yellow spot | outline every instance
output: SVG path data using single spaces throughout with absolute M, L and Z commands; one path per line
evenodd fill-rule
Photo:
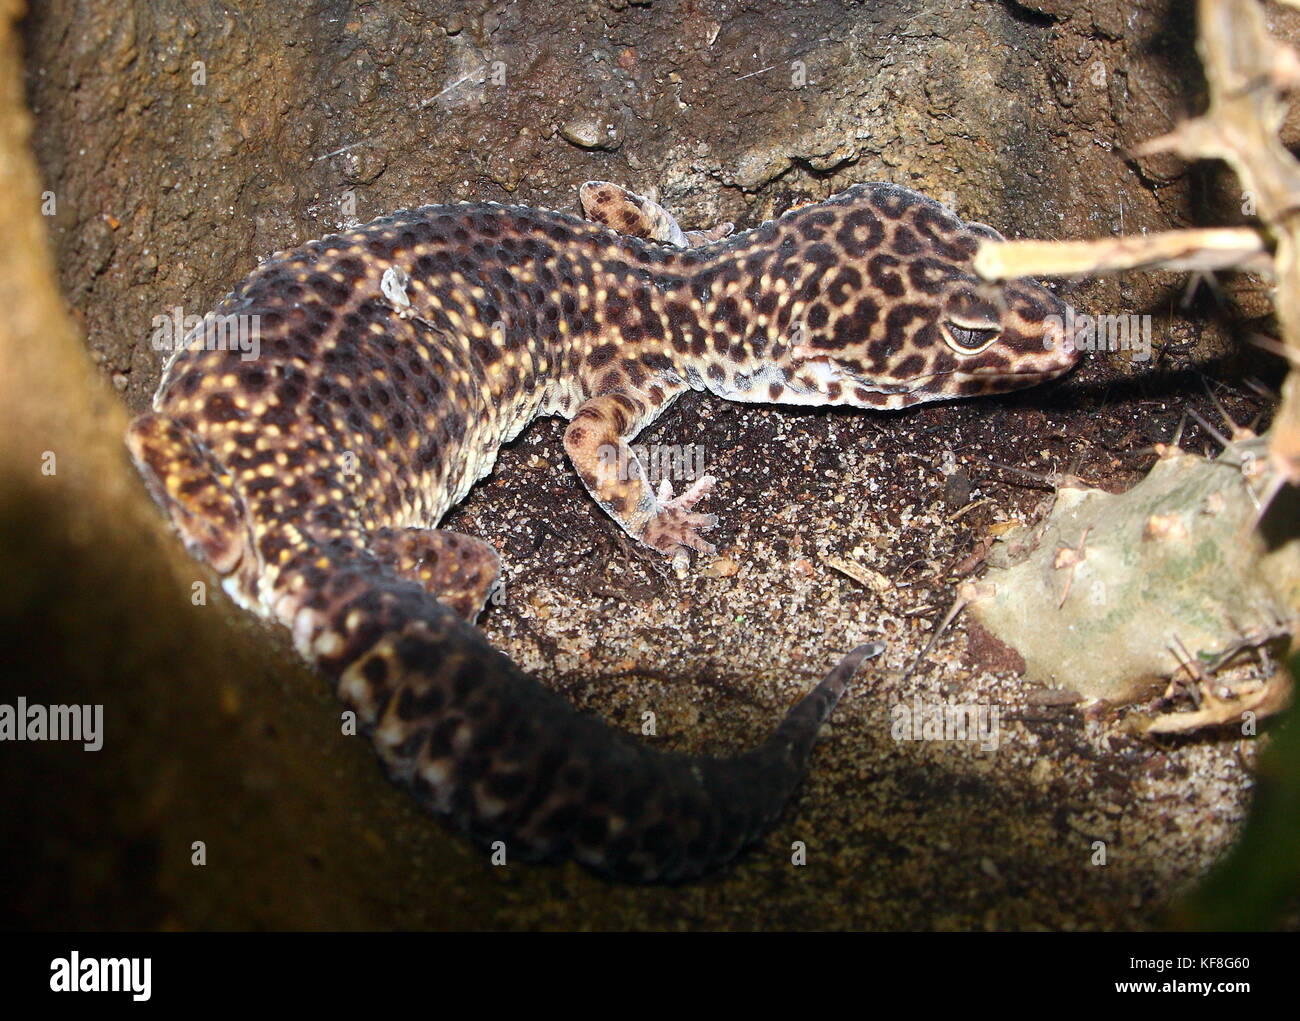
M 340 636 L 332 632 L 325 632 L 318 637 L 314 643 L 314 651 L 320 656 L 329 657 L 341 652 L 344 644 Z

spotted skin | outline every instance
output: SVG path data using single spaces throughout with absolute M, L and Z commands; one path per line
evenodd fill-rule
M 216 342 L 205 324 L 168 364 L 151 412 L 133 422 L 126 440 L 137 466 L 189 549 L 213 567 L 238 603 L 290 629 L 297 649 L 332 682 L 373 742 L 388 773 L 429 807 L 481 842 L 504 841 L 509 860 L 574 858 L 606 876 L 631 881 L 680 881 L 721 866 L 771 826 L 803 773 L 815 735 L 861 661 L 881 648 L 864 645 L 843 659 L 758 748 L 730 760 L 662 753 L 577 713 L 491 647 L 472 622 L 499 575 L 496 554 L 483 542 L 435 527 L 446 511 L 492 468 L 498 448 L 540 415 L 566 417 L 565 449 L 592 496 L 632 537 L 668 555 L 712 548 L 700 535 L 715 519 L 695 511 L 711 479 L 677 497 L 653 490 L 627 444 L 682 393 L 695 388 L 740 401 L 883 408 L 1021 387 L 1065 372 L 1077 357 L 1047 318 L 1065 309 L 1050 292 L 1026 280 L 993 286 L 976 280 L 969 263 L 980 240 L 993 234 L 913 192 L 889 185 L 862 185 L 733 237 L 679 248 L 671 230 L 639 238 L 558 212 L 490 204 L 435 205 L 403 212 L 272 257 L 218 304 L 214 316 L 259 316 L 260 354 L 250 360 Z

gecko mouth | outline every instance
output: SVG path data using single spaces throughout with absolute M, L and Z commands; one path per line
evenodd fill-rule
M 986 370 L 952 373 L 951 377 L 956 383 L 975 382 L 992 385 L 1000 381 L 1006 381 L 1017 388 L 1031 386 L 1057 377 L 1067 371 L 1063 368 L 1056 370 L 1030 369 L 1012 370 Z
M 930 373 L 914 377 L 904 384 L 891 384 L 865 379 L 859 381 L 866 388 L 886 393 L 935 392 L 935 386 L 949 382 L 961 383 L 973 381 L 988 383 L 1002 379 L 1015 380 L 1018 386 L 1028 386 L 1035 382 L 1048 380 L 1062 374 L 1066 369 L 986 369 L 954 370 Z
M 1020 378 L 1043 377 L 1050 377 L 1065 371 L 1064 367 L 1058 370 L 1037 368 L 1029 369 L 993 369 L 989 368 L 955 372 L 951 374 L 960 377 L 983 379 L 989 378 L 1012 377 Z

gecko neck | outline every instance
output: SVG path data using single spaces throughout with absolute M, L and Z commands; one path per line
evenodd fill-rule
M 790 223 L 769 224 L 693 250 L 668 249 L 653 243 L 619 237 L 607 251 L 618 250 L 619 259 L 597 259 L 600 270 L 585 306 L 579 310 L 591 326 L 572 335 L 569 350 L 575 357 L 564 368 L 582 368 L 596 390 L 615 388 L 626 375 L 635 387 L 642 376 L 664 371 L 698 389 L 707 389 L 726 397 L 728 375 L 754 372 L 782 356 L 788 349 L 809 301 L 819 293 L 824 265 L 806 262 Z

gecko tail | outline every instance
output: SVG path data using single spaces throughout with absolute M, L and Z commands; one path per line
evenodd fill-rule
M 792 753 L 800 763 L 806 760 L 820 728 L 824 724 L 847 689 L 852 678 L 862 663 L 883 653 L 887 647 L 884 642 L 862 644 L 845 656 L 808 695 L 803 698 L 792 708 L 769 740 L 774 746 L 789 745 Z
M 862 661 L 883 651 L 882 643 L 859 646 L 792 708 L 766 741 L 738 757 L 720 758 L 665 752 L 582 713 L 519 669 L 461 617 L 360 550 L 316 551 L 281 576 L 280 618 L 291 627 L 298 649 L 331 680 L 372 741 L 391 779 L 410 789 L 424 806 L 507 862 L 574 859 L 606 877 L 629 882 L 677 882 L 693 879 L 726 864 L 774 823 L 802 777 L 815 737 Z M 323 554 L 332 561 L 329 572 L 319 568 Z
M 702 781 L 701 786 L 710 792 L 712 820 L 721 821 L 705 854 L 698 853 L 698 848 L 686 847 L 686 853 L 672 861 L 671 874 L 653 879 L 691 879 L 720 867 L 767 831 L 778 819 L 805 773 L 809 757 L 820 730 L 846 691 L 862 663 L 883 653 L 886 644 L 878 642 L 860 645 L 842 658 L 814 689 L 796 703 L 766 741 L 753 750 L 732 759 L 697 759 L 695 768 Z M 619 878 L 638 878 L 617 873 Z
M 637 840 L 618 842 L 580 860 L 609 877 L 632 882 L 678 882 L 693 879 L 720 868 L 763 835 L 777 821 L 806 772 L 807 763 L 816 738 L 863 661 L 884 652 L 884 643 L 863 644 L 842 658 L 813 690 L 798 701 L 764 743 L 734 758 L 674 756 L 639 746 L 662 792 L 658 802 L 666 806 L 644 816 L 636 829 Z

